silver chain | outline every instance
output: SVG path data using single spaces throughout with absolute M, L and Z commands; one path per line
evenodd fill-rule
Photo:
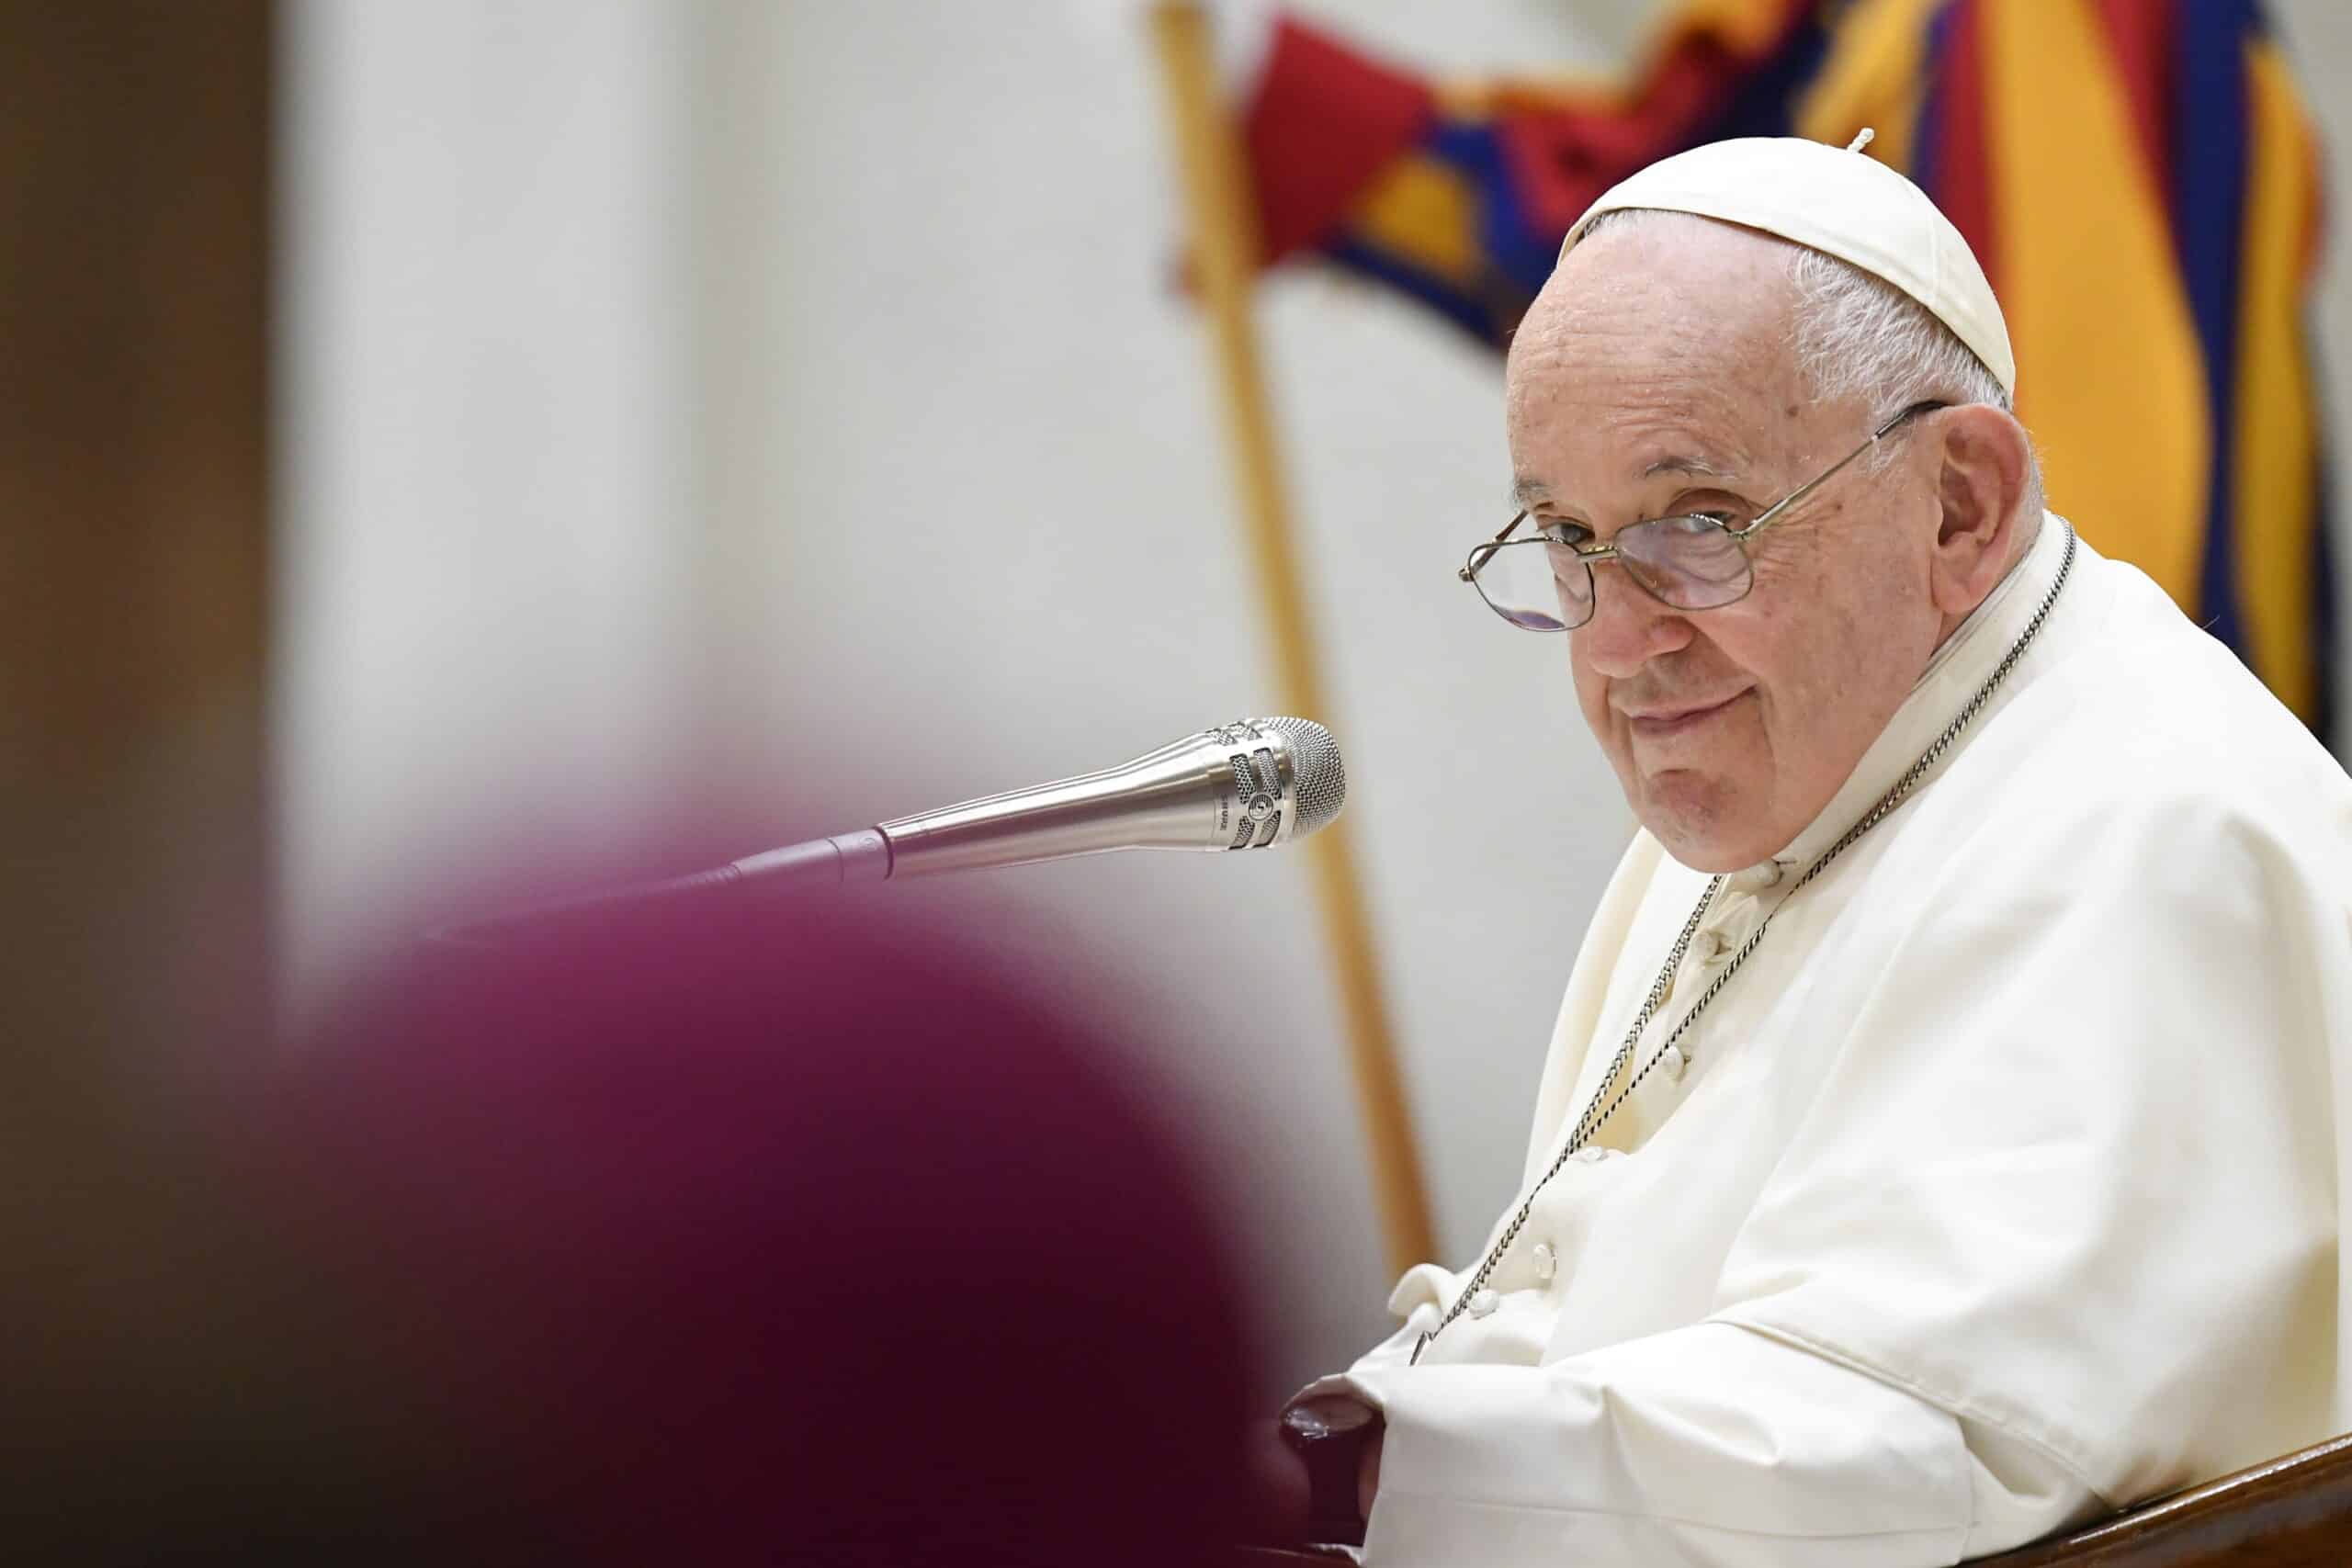
M 2070 575 L 2077 539 L 2069 523 L 2064 552 L 2057 575 L 2027 626 L 1994 670 L 1942 732 L 1873 807 L 1808 868 L 1755 929 L 1664 1040 L 1613 1097 L 1601 1100 L 1637 1048 L 1643 1032 L 1662 1006 L 1701 924 L 1727 877 L 1713 875 L 1682 928 L 1623 1040 L 1559 1156 L 1528 1192 L 1502 1233 L 1437 1325 L 1419 1337 L 1410 1358 L 1413 1363 L 1434 1337 L 1461 1316 L 1486 1284 L 1530 1218 L 1537 1196 L 1636 1089 L 1758 947 L 1780 908 L 1899 806 L 1979 714 L 2013 669 L 2047 619 Z

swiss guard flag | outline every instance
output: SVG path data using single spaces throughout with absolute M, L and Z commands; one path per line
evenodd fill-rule
M 2324 736 L 2333 716 L 2334 591 L 2314 356 L 2304 323 L 2319 252 L 2319 149 L 2306 107 L 2257 0 L 1684 0 L 1627 82 L 1597 85 L 1532 73 L 1441 85 L 1286 16 L 1279 19 L 1244 117 L 1266 262 L 1307 255 L 1397 288 L 1483 341 L 1502 347 L 1550 271 L 1564 233 L 1594 198 L 1633 170 L 1696 143 L 1739 136 L 1793 135 L 1845 145 L 1866 125 L 1878 132 L 1868 152 L 1920 182 L 1970 240 L 2003 302 L 2020 366 L 2018 409 L 2042 451 L 2052 501 L 2100 550 L 2140 565 Z

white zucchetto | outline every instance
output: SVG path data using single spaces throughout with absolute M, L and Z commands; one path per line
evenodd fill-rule
M 1746 138 L 1706 144 L 1655 163 L 1609 189 L 1572 226 L 1561 249 L 1563 258 L 1598 216 L 1616 209 L 1656 209 L 1687 213 L 1754 229 L 1838 258 L 1878 276 L 1927 308 L 1956 333 L 2014 397 L 2017 365 L 2004 317 L 1984 273 L 1964 238 L 1920 188 L 1902 174 L 1859 152 L 1796 138 Z

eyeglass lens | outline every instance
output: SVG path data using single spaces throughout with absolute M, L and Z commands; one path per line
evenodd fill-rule
M 1748 561 L 1737 540 L 1713 518 L 1693 515 L 1650 520 L 1621 530 L 1611 541 L 1628 575 L 1657 600 L 1679 609 L 1708 609 L 1735 603 L 1747 592 L 1751 583 Z M 1595 604 L 1591 568 L 1570 548 L 1544 539 L 1514 540 L 1494 548 L 1475 570 L 1474 579 L 1489 604 L 1505 619 L 1526 629 L 1546 631 L 1574 628 L 1591 617 Z

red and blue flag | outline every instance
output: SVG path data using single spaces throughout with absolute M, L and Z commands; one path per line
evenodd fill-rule
M 1865 125 L 1879 132 L 1868 152 L 1918 180 L 1969 240 L 2004 303 L 2020 368 L 2017 407 L 2042 452 L 2052 501 L 2100 550 L 2140 565 L 2323 735 L 2332 719 L 2335 601 L 2315 355 L 2308 325 L 2321 235 L 2319 148 L 2310 115 L 2258 0 L 1684 0 L 1628 81 L 1610 85 L 1532 76 L 1442 84 L 1379 60 L 1291 17 L 1281 19 L 1244 123 L 1266 261 L 1307 254 L 1396 288 L 1483 341 L 1501 347 L 1548 275 L 1565 231 L 1596 197 L 1637 168 L 1685 147 L 1735 136 L 1792 134 L 1844 145 Z

